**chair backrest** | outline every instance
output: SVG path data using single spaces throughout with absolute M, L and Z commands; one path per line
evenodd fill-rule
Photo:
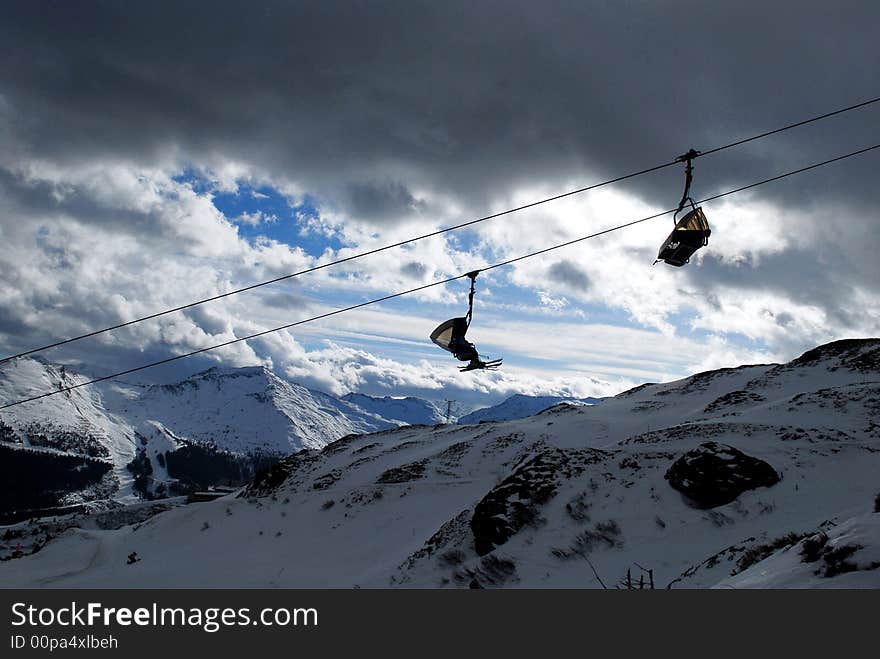
M 712 233 L 702 209 L 698 207 L 692 210 L 676 223 L 675 227 L 664 242 L 659 251 L 657 259 L 664 261 L 670 265 L 679 267 L 687 263 L 695 251 L 708 244 L 708 237 Z
M 697 207 L 689 212 L 680 220 L 676 224 L 675 231 L 698 231 L 703 232 L 707 237 L 711 232 L 710 227 L 701 207 Z
M 468 326 L 466 318 L 463 317 L 450 319 L 442 323 L 431 333 L 430 338 L 436 345 L 450 352 L 453 352 L 451 345 L 459 340 L 463 339 Z

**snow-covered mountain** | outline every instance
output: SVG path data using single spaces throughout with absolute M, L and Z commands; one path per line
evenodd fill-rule
M 284 380 L 263 367 L 227 368 L 217 367 L 171 385 L 144 386 L 112 382 L 79 389 L 11 408 L 0 414 L 0 447 L 8 461 L 19 463 L 26 472 L 44 470 L 48 463 L 63 463 L 65 473 L 91 466 L 94 477 L 86 482 L 77 478 L 54 495 L 41 495 L 41 489 L 52 489 L 55 483 L 34 483 L 33 505 L 23 504 L 28 498 L 19 487 L 15 498 L 0 485 L 0 511 L 74 504 L 110 496 L 120 500 L 133 499 L 137 490 L 144 494 L 168 493 L 168 486 L 184 481 L 193 486 L 206 486 L 214 480 L 236 480 L 248 476 L 267 461 L 304 448 L 317 449 L 347 434 L 371 432 L 401 425 L 344 400 Z M 0 366 L 0 401 L 12 401 L 82 382 L 86 379 L 66 368 L 32 359 L 20 359 Z
M 827 344 L 783 365 L 760 365 L 706 372 L 671 383 L 644 385 L 592 406 L 559 406 L 523 420 L 475 425 L 414 426 L 343 438 L 321 449 L 306 449 L 286 458 L 237 494 L 208 503 L 173 508 L 139 524 L 111 529 L 83 528 L 81 521 L 57 522 L 52 540 L 45 542 L 38 527 L 23 524 L 9 530 L 12 541 L 36 537 L 42 551 L 0 565 L 0 580 L 9 587 L 603 587 L 625 584 L 676 588 L 774 586 L 799 587 L 880 587 L 880 422 L 880 340 L 850 340 Z M 142 560 L 129 566 L 125 557 L 134 550 Z
M 370 432 L 397 426 L 392 422 L 327 394 L 284 380 L 264 366 L 239 368 L 212 368 L 175 384 L 137 387 L 116 384 L 104 387 L 103 396 L 109 408 L 138 428 L 148 419 L 172 430 L 176 435 L 213 445 L 221 449 L 243 454 L 258 452 L 286 455 L 301 448 L 320 448 L 346 434 Z
M 446 414 L 437 404 L 423 399 L 412 397 L 375 397 L 363 394 L 351 393 L 342 397 L 343 400 L 356 406 L 363 410 L 374 414 L 382 418 L 395 421 L 400 425 L 431 425 L 446 422 Z
M 374 397 L 352 393 L 341 399 L 285 380 L 264 367 L 232 368 L 215 367 L 174 384 L 146 386 L 110 381 L 19 406 L 0 414 L 0 449 L 11 456 L 6 460 L 19 466 L 12 473 L 38 474 L 48 468 L 62 472 L 57 483 L 41 483 L 38 475 L 25 486 L 0 486 L 0 514 L 15 509 L 36 515 L 37 509 L 76 504 L 110 497 L 124 501 L 140 496 L 164 496 L 214 484 L 242 482 L 273 461 L 304 448 L 318 449 L 345 435 L 372 432 L 404 425 L 431 425 L 445 422 L 445 412 L 434 403 L 411 397 Z M 12 401 L 83 382 L 85 378 L 62 366 L 31 359 L 20 359 L 0 366 L 0 401 Z M 554 398 L 530 404 L 525 401 L 500 406 L 504 418 L 519 418 L 558 401 Z
M 133 500 L 134 475 L 124 468 L 135 457 L 136 446 L 132 429 L 122 424 L 105 408 L 99 391 L 94 388 L 85 387 L 3 411 L 0 415 L 0 467 L 6 472 L 0 482 L 0 513 L 25 509 L 37 509 L 80 504 L 87 501 L 115 496 L 121 500 Z M 28 359 L 20 359 L 1 365 L 0 370 L 0 402 L 13 401 L 81 383 L 86 379 L 62 367 Z
M 558 404 L 585 405 L 592 405 L 600 402 L 603 398 L 573 398 L 553 396 L 534 396 L 519 394 L 515 394 L 497 405 L 477 410 L 459 418 L 457 422 L 461 424 L 477 424 L 488 421 L 505 421 L 519 419 L 536 414 Z

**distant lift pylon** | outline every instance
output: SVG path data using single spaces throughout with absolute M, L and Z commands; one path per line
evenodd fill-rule
M 471 281 L 468 301 L 469 307 L 465 317 L 453 318 L 442 323 L 430 334 L 430 339 L 437 345 L 453 354 L 458 360 L 470 362 L 465 366 L 461 367 L 459 371 L 484 370 L 497 370 L 501 364 L 502 359 L 488 360 L 482 360 L 474 344 L 466 340 L 465 336 L 471 322 L 473 313 L 473 303 L 475 292 L 475 281 L 480 271 L 473 271 L 466 275 Z

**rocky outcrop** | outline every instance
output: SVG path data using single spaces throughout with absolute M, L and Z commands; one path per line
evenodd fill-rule
M 420 461 L 401 465 L 388 470 L 382 473 L 377 480 L 377 483 L 384 484 L 395 484 L 406 483 L 421 479 L 424 475 L 427 462 L 425 459 Z
M 715 442 L 705 442 L 697 448 L 686 453 L 673 463 L 664 476 L 673 488 L 685 495 L 696 506 L 702 508 L 712 508 L 732 502 L 745 491 L 761 487 L 769 487 L 779 482 L 780 477 L 772 466 L 763 460 L 750 456 L 731 446 Z
M 819 346 L 806 352 L 791 362 L 788 366 L 809 366 L 823 362 L 829 363 L 829 370 L 836 370 L 838 364 L 833 364 L 837 360 L 840 366 L 859 372 L 880 371 L 880 342 L 876 339 L 844 339 Z
M 736 390 L 723 395 L 717 398 L 704 408 L 704 413 L 713 413 L 727 408 L 734 407 L 743 406 L 766 401 L 765 397 L 757 393 L 740 390 Z
M 470 524 L 474 537 L 474 545 L 478 555 L 483 556 L 504 543 L 525 526 L 535 524 L 539 518 L 539 509 L 555 495 L 562 480 L 571 478 L 581 473 L 588 464 L 599 462 L 607 455 L 599 450 L 564 450 L 545 446 L 536 454 L 520 463 L 509 476 L 493 489 L 476 505 Z
M 315 469 L 323 461 L 320 452 L 313 450 L 302 450 L 283 459 L 267 469 L 257 472 L 252 482 L 237 495 L 240 498 L 270 496 L 284 485 L 288 486 L 292 489 L 300 485 Z

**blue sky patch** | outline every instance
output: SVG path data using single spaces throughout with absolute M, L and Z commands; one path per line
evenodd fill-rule
M 245 183 L 239 183 L 237 192 L 217 191 L 210 181 L 197 175 L 189 169 L 173 180 L 190 185 L 197 194 L 211 194 L 213 205 L 238 227 L 239 235 L 252 242 L 259 238 L 266 238 L 301 249 L 311 256 L 320 256 L 328 248 L 337 250 L 343 246 L 337 237 L 317 229 L 320 225 L 320 213 L 316 200 L 308 195 L 295 202 L 271 186 L 255 186 Z

